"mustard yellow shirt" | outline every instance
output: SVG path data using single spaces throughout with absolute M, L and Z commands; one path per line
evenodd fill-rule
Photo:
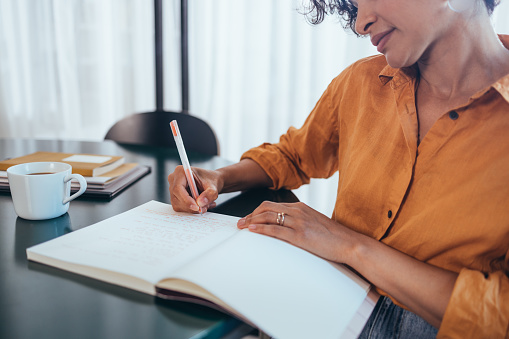
M 470 338 L 508 338 L 509 313 L 509 74 L 476 94 L 465 104 L 445 113 L 432 127 L 418 146 L 418 124 L 415 96 L 418 74 L 414 68 L 394 69 L 388 66 L 382 54 L 357 61 L 334 79 L 300 129 L 291 127 L 278 144 L 264 144 L 245 153 L 242 157 L 252 159 L 262 166 L 273 181 L 273 188 L 293 189 L 309 182 L 310 178 L 326 178 L 339 171 L 337 197 L 332 219 L 357 231 L 379 240 L 391 247 L 408 254 L 424 262 L 460 273 L 437 337 Z M 502 41 L 509 47 L 509 37 L 501 36 Z

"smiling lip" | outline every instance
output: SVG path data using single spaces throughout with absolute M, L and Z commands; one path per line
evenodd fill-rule
M 383 48 L 388 39 L 390 34 L 394 31 L 394 28 L 378 34 L 372 37 L 371 40 L 372 44 L 376 47 L 377 47 L 378 52 L 382 53 Z

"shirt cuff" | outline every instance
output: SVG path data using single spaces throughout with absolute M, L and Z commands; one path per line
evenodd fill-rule
M 443 318 L 441 326 L 438 333 L 437 338 L 506 338 L 508 334 L 509 318 L 509 279 L 501 270 L 488 275 L 481 272 L 467 269 L 462 269 L 455 284 L 452 295 Z
M 256 162 L 266 173 L 271 178 L 273 185 L 269 188 L 276 190 L 283 188 L 291 190 L 300 187 L 301 185 L 309 183 L 309 178 L 305 177 L 296 170 L 289 160 L 285 157 L 276 144 L 263 143 L 262 145 L 249 150 L 242 155 L 241 159 L 250 159 Z

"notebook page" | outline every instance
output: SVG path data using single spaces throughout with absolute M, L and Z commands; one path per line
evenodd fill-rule
M 184 264 L 215 246 L 239 231 L 235 225 L 238 218 L 212 213 L 201 215 L 174 212 L 170 205 L 154 201 L 151 201 L 128 211 L 87 227 L 33 247 L 26 251 L 74 264 L 90 266 L 101 269 L 129 275 L 148 281 L 154 284 L 168 275 L 176 268 Z

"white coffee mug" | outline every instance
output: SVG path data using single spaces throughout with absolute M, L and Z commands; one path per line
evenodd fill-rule
M 32 220 L 41 220 L 54 218 L 62 215 L 68 211 L 69 206 L 69 202 L 73 200 L 85 192 L 87 185 L 86 181 L 82 175 L 76 174 L 72 174 L 72 167 L 68 164 L 56 162 L 34 162 L 16 165 L 8 168 L 7 172 L 10 189 L 16 213 L 21 218 Z M 70 191 L 72 178 L 78 180 L 80 187 L 79 191 L 71 196 Z

